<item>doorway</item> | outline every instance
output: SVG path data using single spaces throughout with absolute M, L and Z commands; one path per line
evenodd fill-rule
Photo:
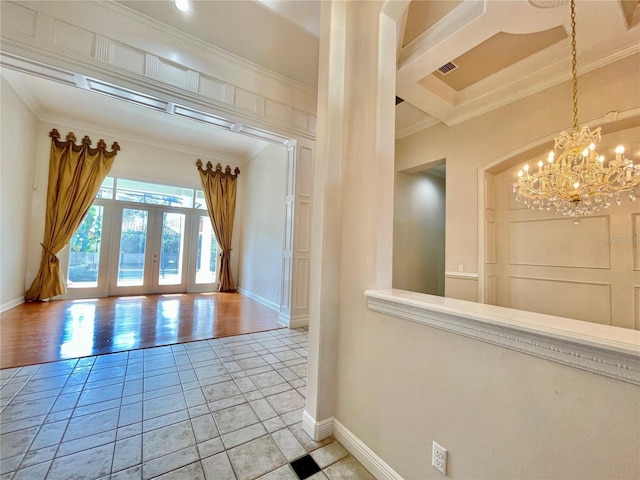
M 435 165 L 431 164 L 395 173 L 394 186 L 393 264 L 393 288 L 434 295 L 444 296 L 445 284 L 445 231 L 446 165 L 444 161 Z
M 67 281 L 68 291 L 64 298 L 82 298 L 215 291 L 218 274 L 218 247 L 208 212 L 202 206 L 201 191 L 182 189 L 183 198 L 178 201 L 161 203 L 156 194 L 153 204 L 142 201 L 129 201 L 133 196 L 129 190 L 127 200 L 119 200 L 123 196 L 117 185 L 126 181 L 118 179 L 114 189 L 114 179 L 108 178 L 72 239 L 66 256 L 61 256 L 61 260 L 67 267 Z
M 119 232 L 119 238 L 114 239 L 111 259 L 111 272 L 109 286 L 109 296 L 131 295 L 187 292 L 187 263 L 192 231 L 192 216 L 188 210 L 137 204 L 118 204 L 115 213 L 115 232 Z

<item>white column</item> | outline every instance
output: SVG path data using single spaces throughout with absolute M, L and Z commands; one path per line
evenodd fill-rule
M 309 353 L 306 406 L 303 424 L 305 431 L 317 441 L 332 434 L 332 420 L 334 413 L 335 381 L 337 349 L 337 335 L 336 330 L 339 274 L 340 224 L 340 176 L 342 161 L 343 106 L 345 82 L 345 58 L 346 2 L 322 1 L 321 6 L 321 25 L 318 92 L 318 130 L 316 140 L 313 217 L 315 226 L 312 239 L 313 251 L 311 260 L 309 346 Z
M 351 358 L 339 351 L 341 337 L 348 331 L 355 315 L 361 315 L 364 308 L 364 291 L 374 285 L 378 288 L 389 288 L 391 284 L 395 107 L 396 22 L 409 2 L 335 2 L 323 1 L 322 6 L 318 100 L 318 131 L 316 144 L 314 222 L 311 288 L 307 399 L 303 425 L 305 431 L 317 440 L 332 434 L 332 420 L 339 412 L 339 387 L 341 370 L 350 368 Z

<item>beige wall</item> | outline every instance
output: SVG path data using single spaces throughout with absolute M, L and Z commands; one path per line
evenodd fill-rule
M 63 138 L 71 130 L 79 139 L 88 134 L 94 145 L 102 137 L 110 148 L 114 140 L 118 142 L 121 148 L 117 155 L 109 175 L 156 183 L 165 184 L 197 189 L 202 188 L 195 164 L 198 157 L 206 163 L 209 159 L 215 165 L 218 161 L 224 165 L 228 163 L 234 168 L 239 165 L 231 160 L 227 162 L 193 152 L 173 150 L 168 146 L 154 146 L 130 139 L 125 132 L 112 132 L 98 131 L 77 125 L 68 125 L 62 122 L 56 123 L 43 123 L 40 126 L 37 138 L 38 142 L 35 182 L 39 187 L 33 192 L 33 205 L 31 215 L 31 232 L 29 238 L 29 260 L 27 266 L 27 281 L 30 285 L 37 272 L 41 247 L 40 243 L 43 238 L 49 158 L 50 140 L 48 134 L 51 129 L 57 128 Z M 241 211 L 243 194 L 242 174 L 239 176 L 237 210 Z M 238 269 L 238 255 L 232 255 L 232 273 L 237 279 Z M 239 237 L 236 232 L 233 238 L 232 247 L 236 253 L 239 248 Z
M 32 190 L 36 160 L 36 148 L 39 121 L 4 78 L 0 76 L 2 107 L 1 112 L 0 193 L 0 304 L 0 308 L 5 308 L 22 301 L 25 291 L 26 278 L 27 246 L 30 230 L 30 216 L 32 201 Z M 41 257 L 37 251 L 37 261 Z
M 523 146 L 571 127 L 571 103 L 570 87 L 568 82 L 553 87 L 453 127 L 439 124 L 398 141 L 396 145 L 396 157 L 398 171 L 445 158 L 447 162 L 446 271 L 457 271 L 462 264 L 465 272 L 478 272 L 478 257 L 476 244 L 469 239 L 478 239 L 478 168 L 510 153 Z M 640 106 L 640 55 L 636 54 L 580 76 L 579 81 L 580 88 L 579 109 L 581 123 L 603 117 L 607 112 L 615 110 L 623 112 Z M 445 291 L 447 296 L 459 296 L 452 293 L 459 287 L 453 283 L 469 281 L 448 278 Z M 470 295 L 462 299 L 477 301 L 477 295 Z
M 346 21 L 327 15 L 323 30 L 346 28 L 345 44 L 322 44 L 319 93 L 319 146 L 316 191 L 328 191 L 336 186 L 326 174 L 338 161 L 341 169 L 338 194 L 323 203 L 338 208 L 341 220 L 336 229 L 324 224 L 317 236 L 327 251 L 334 241 L 341 252 L 337 257 L 322 256 L 323 272 L 335 272 L 338 282 L 335 323 L 323 308 L 324 302 L 312 305 L 307 411 L 320 423 L 332 415 L 404 478 L 418 480 L 445 478 L 430 466 L 431 442 L 435 440 L 449 450 L 449 478 L 505 479 L 526 478 L 637 478 L 640 474 L 637 453 L 640 446 L 640 387 L 369 311 L 363 293 L 367 288 L 386 287 L 381 252 L 393 248 L 381 231 L 392 229 L 393 217 L 380 205 L 393 203 L 392 180 L 393 158 L 387 154 L 394 141 L 393 127 L 385 123 L 387 98 L 392 104 L 395 57 L 392 36 L 396 29 L 381 31 L 375 2 L 350 2 L 346 8 Z M 525 142 L 564 127 L 570 113 L 556 119 L 554 106 L 543 108 L 548 93 L 451 129 L 440 125 L 399 143 L 405 165 L 424 163 L 424 156 L 447 159 L 447 267 L 477 264 L 476 203 L 477 167 Z M 633 103 L 625 75 L 631 65 L 622 63 L 605 77 L 625 90 L 603 92 L 598 98 L 609 97 L 609 106 L 623 110 Z M 344 112 L 333 111 L 328 101 L 332 89 L 344 89 Z M 344 51 L 345 76 L 322 53 L 324 47 L 332 51 L 334 60 Z M 331 285 L 316 281 L 311 290 L 319 289 L 318 298 L 334 299 Z M 491 119 L 500 119 L 493 134 L 485 127 Z M 484 134 L 489 138 L 476 144 L 467 142 Z M 596 108 L 585 105 L 585 112 L 594 117 Z M 335 351 L 335 363 L 323 360 Z M 327 155 L 333 151 L 343 152 L 342 156 Z M 551 98 L 562 96 L 552 89 Z M 531 111 L 531 119 L 521 113 Z M 545 117 L 552 125 L 542 124 Z
M 493 232 L 487 231 L 487 244 L 495 243 L 495 291 L 490 293 L 497 305 L 627 328 L 639 328 L 640 306 L 636 304 L 635 292 L 640 286 L 640 272 L 638 264 L 638 220 L 640 216 L 640 202 L 631 202 L 626 195 L 621 195 L 621 205 L 617 206 L 613 200 L 610 207 L 590 216 L 574 220 L 551 212 L 527 209 L 523 203 L 515 200 L 512 185 L 523 162 L 495 176 L 495 239 L 489 238 Z M 597 151 L 613 159 L 612 151 L 617 144 L 626 144 L 629 156 L 640 161 L 640 126 L 604 136 Z M 540 155 L 526 160 L 531 166 L 536 164 Z
M 242 218 L 239 224 L 240 249 L 239 253 L 240 259 L 238 285 L 245 292 L 279 308 L 282 279 L 284 231 L 285 221 L 285 207 L 287 156 L 287 148 L 277 145 L 269 145 L 256 155 L 243 167 L 244 191 Z
M 417 173 L 396 173 L 394 187 L 393 288 L 443 296 L 445 275 L 444 269 L 445 241 L 445 180 L 422 172 Z

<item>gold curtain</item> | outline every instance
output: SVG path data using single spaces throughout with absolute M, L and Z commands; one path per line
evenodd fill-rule
M 66 141 L 60 141 L 60 133 L 54 128 L 49 134 L 52 140 L 50 158 L 44 239 L 42 244 L 43 250 L 39 272 L 25 295 L 26 301 L 39 301 L 65 293 L 66 286 L 59 267 L 59 261 L 56 255 L 70 240 L 89 209 L 120 148 L 117 142 L 112 143 L 112 151 L 106 151 L 106 143 L 101 138 L 96 148 L 91 148 L 91 141 L 88 135 L 84 137 L 80 145 L 75 144 L 76 137 L 71 131 L 66 137 Z
M 230 266 L 231 244 L 236 202 L 237 177 L 241 171 L 237 168 L 232 172 L 228 165 L 223 173 L 220 163 L 213 169 L 211 162 L 207 162 L 206 169 L 202 169 L 202 162 L 199 158 L 196 163 L 201 179 L 208 211 L 210 216 L 215 234 L 222 251 L 220 255 L 221 262 L 220 269 L 220 278 L 218 292 L 234 292 L 235 288 Z

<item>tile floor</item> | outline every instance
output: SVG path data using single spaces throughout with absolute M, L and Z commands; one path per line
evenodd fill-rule
M 281 330 L 103 355 L 9 369 L 0 370 L 0 480 L 140 479 L 273 480 L 299 480 L 290 463 L 310 455 L 293 465 L 319 465 L 301 475 L 312 480 L 374 479 L 333 437 L 316 443 L 302 431 L 301 423 L 306 385 L 307 333 L 305 329 Z

